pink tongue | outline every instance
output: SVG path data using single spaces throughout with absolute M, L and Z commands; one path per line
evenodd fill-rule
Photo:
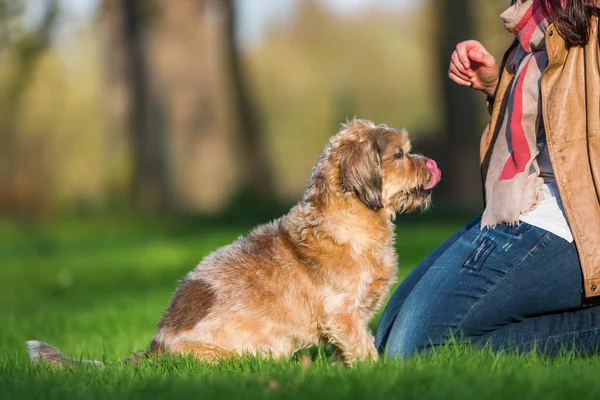
M 441 171 L 437 166 L 436 162 L 432 159 L 428 159 L 426 164 L 426 168 L 430 171 L 432 177 L 430 183 L 426 186 L 425 186 L 424 190 L 429 190 L 433 189 L 440 181 L 441 179 Z

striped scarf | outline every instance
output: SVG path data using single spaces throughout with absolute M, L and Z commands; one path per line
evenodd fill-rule
M 537 133 L 544 129 L 542 117 L 540 79 L 548 63 L 548 57 L 545 48 L 545 33 L 550 23 L 549 17 L 541 3 L 547 0 L 519 0 L 501 15 L 506 28 L 518 37 L 520 44 L 510 62 L 516 74 L 511 85 L 507 109 L 496 141 L 493 147 L 485 183 L 486 193 L 486 207 L 482 216 L 481 227 L 494 226 L 500 223 L 517 224 L 521 215 L 525 215 L 536 207 L 540 199 L 543 182 L 537 162 Z

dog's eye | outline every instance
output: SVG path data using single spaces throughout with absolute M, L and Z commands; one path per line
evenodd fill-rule
M 395 160 L 396 159 L 400 159 L 404 158 L 404 154 L 405 155 L 403 151 L 402 150 L 398 150 L 394 155 Z

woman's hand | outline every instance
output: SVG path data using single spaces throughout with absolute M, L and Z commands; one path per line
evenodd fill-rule
M 470 40 L 459 43 L 452 54 L 449 69 L 449 75 L 450 79 L 462 86 L 468 86 L 485 93 L 489 96 L 493 96 L 499 79 L 499 69 L 495 59 L 485 48 L 479 41 Z

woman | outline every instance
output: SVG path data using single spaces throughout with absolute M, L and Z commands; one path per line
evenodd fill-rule
M 481 142 L 481 161 L 484 186 L 485 209 L 481 217 L 458 232 L 427 257 L 402 283 L 393 296 L 383 314 L 376 336 L 378 351 L 405 358 L 417 351 L 426 351 L 455 339 L 465 339 L 476 345 L 489 345 L 494 349 L 528 351 L 534 348 L 553 355 L 565 345 L 587 352 L 595 352 L 600 344 L 600 307 L 592 306 L 600 291 L 600 75 L 598 57 L 598 6 L 585 0 L 516 0 L 502 15 L 506 28 L 516 36 L 499 69 L 493 56 L 477 41 L 459 43 L 451 58 L 449 76 L 457 84 L 470 87 L 487 94 L 492 116 Z

